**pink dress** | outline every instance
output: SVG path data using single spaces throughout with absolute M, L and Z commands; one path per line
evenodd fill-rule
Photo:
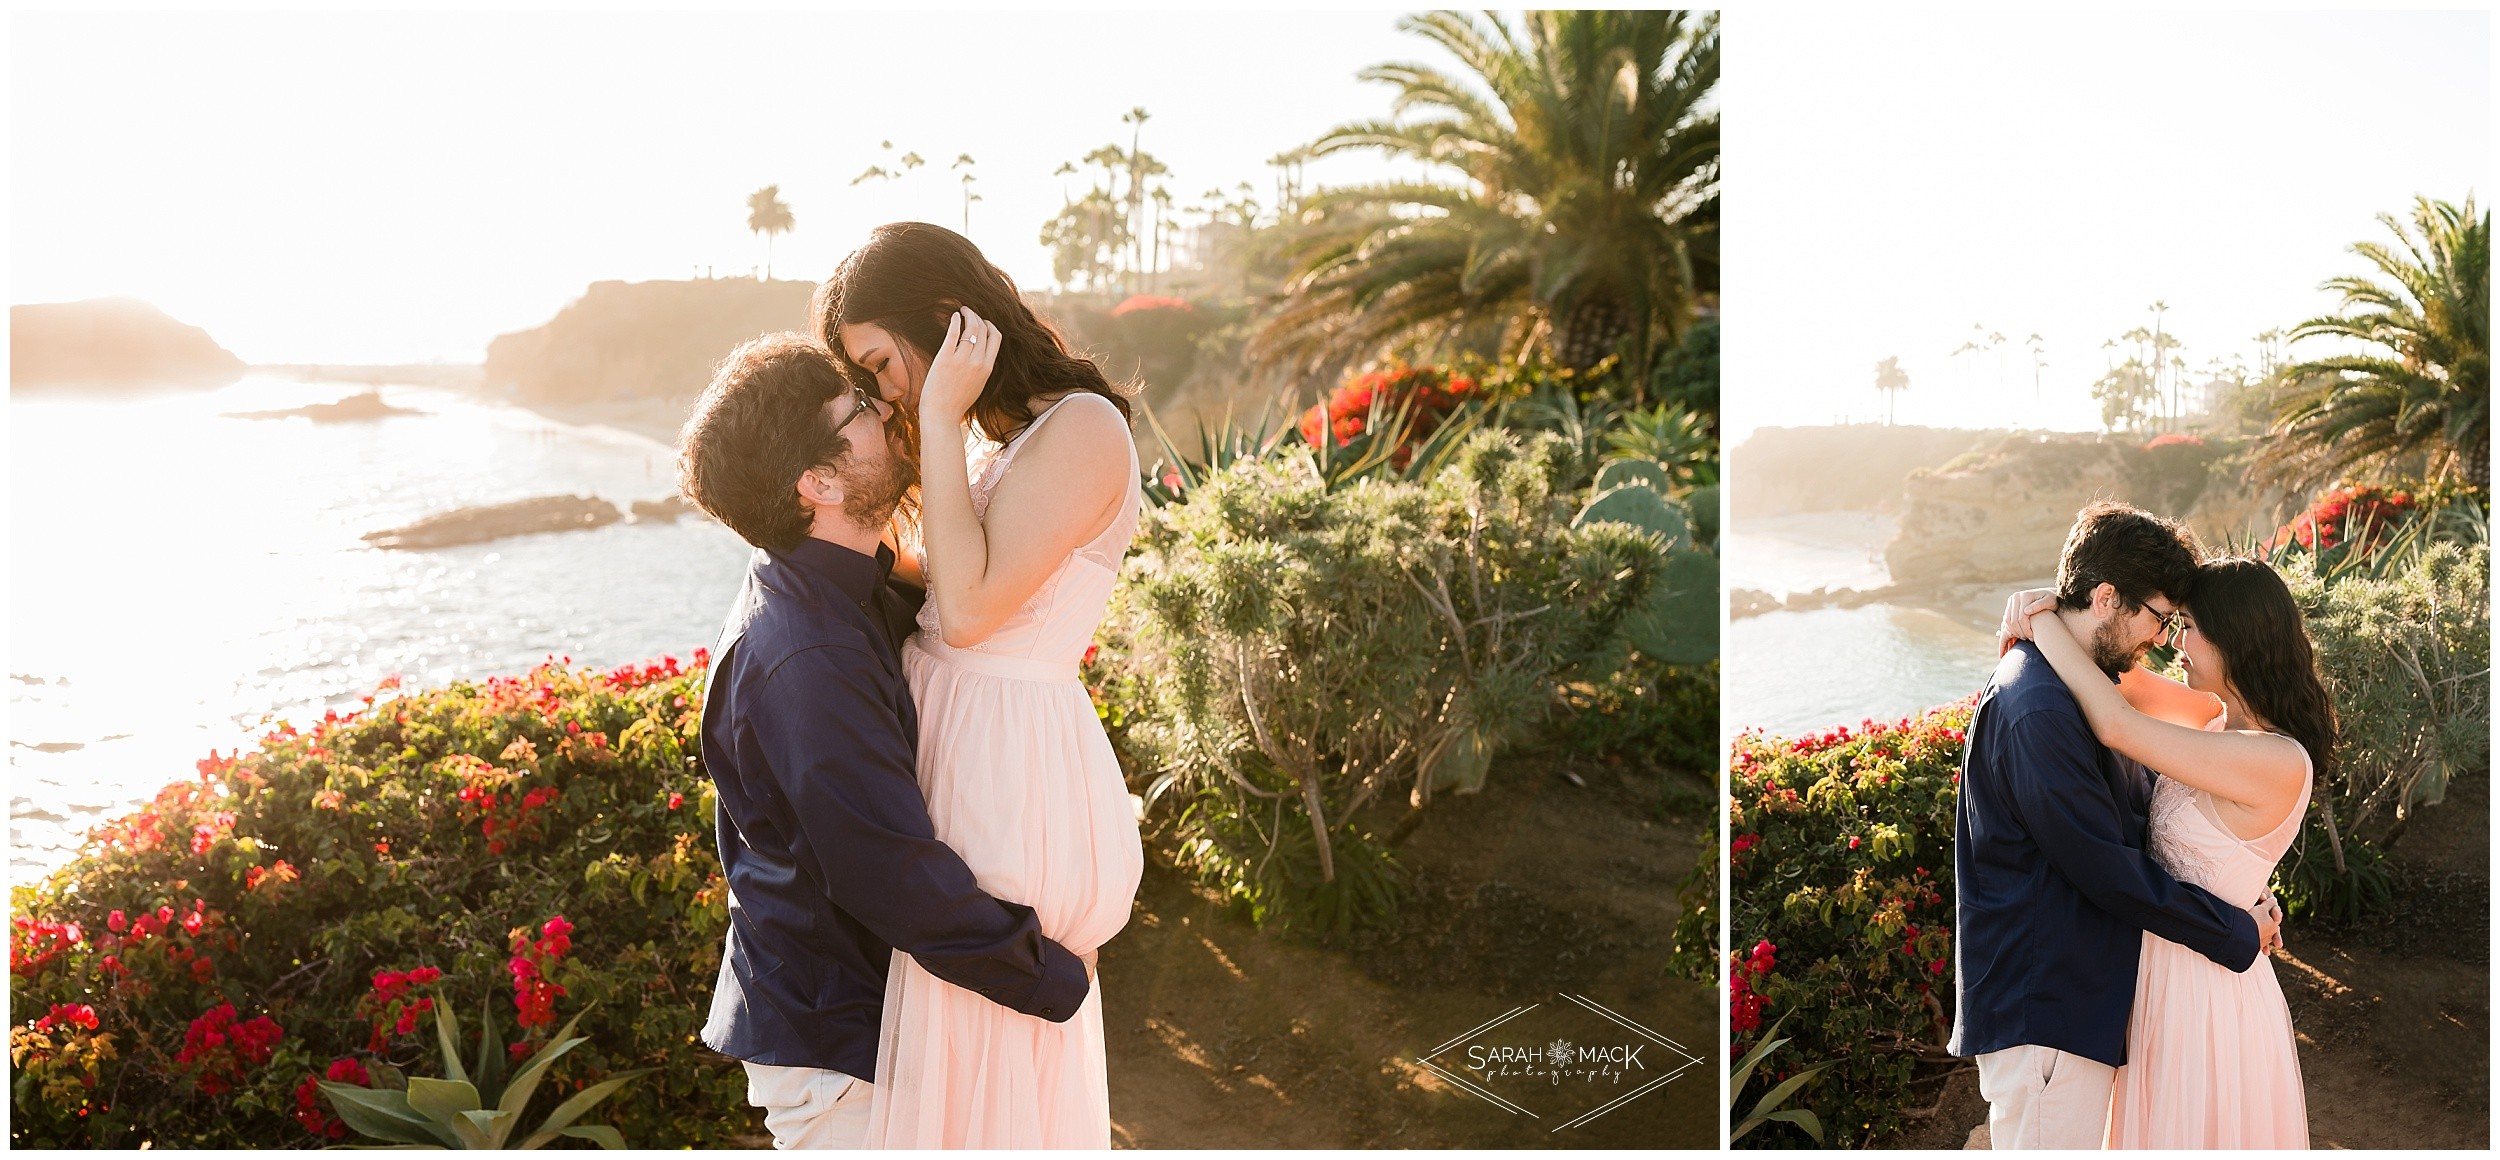
M 938 838 L 958 852 L 990 895 L 1034 907 L 1042 933 L 1079 955 L 1100 947 L 1127 923 L 1143 867 L 1139 829 L 1120 769 L 1077 669 L 1103 615 L 1142 505 L 1131 446 L 1129 491 L 1107 529 L 1066 559 L 1009 621 L 978 645 L 959 649 L 943 644 L 932 601 L 904 650 L 904 666 L 919 714 L 918 778 Z M 1019 1148 L 1109 1148 L 1111 1139 L 1099 981 L 1072 1018 L 1056 1023 L 1014 1011 L 931 975 L 907 954 L 895 952 L 890 969 L 867 1142 L 870 1147 Z M 981 516 L 1021 445 L 1063 406 L 1111 406 L 1107 400 L 1080 392 L 1050 406 L 1005 446 L 984 445 L 970 462 L 974 509 Z
M 2247 971 L 2235 973 L 2176 943 L 2145 933 L 2142 942 L 2124 1066 L 2116 1074 L 2106 1141 L 2110 1148 L 2305 1149 L 2309 1146 L 2304 1097 L 2293 1027 L 2270 957 L 2260 957 Z M 2313 782 L 2306 779 L 2294 810 L 2273 831 L 2254 840 L 2241 840 L 2220 821 L 2211 795 L 2168 778 L 2159 778 L 2149 805 L 2148 852 L 2178 879 L 2204 887 L 2227 903 L 2251 904 L 2264 895 L 2274 867 L 2296 838 Z

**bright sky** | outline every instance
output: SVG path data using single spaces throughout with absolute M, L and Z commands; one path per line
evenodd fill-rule
M 1874 364 L 1895 355 L 1910 375 L 1896 421 L 1934 425 L 2098 428 L 2087 387 L 2106 370 L 2102 341 L 2154 320 L 2147 305 L 2166 300 L 2165 330 L 2184 339 L 2191 369 L 2213 356 L 2254 352 L 2253 335 L 2334 309 L 2320 281 L 2369 268 L 2344 249 L 2356 240 L 2390 239 L 2373 215 L 2408 217 L 2415 194 L 2491 205 L 2489 16 L 2482 13 L 1913 14 L 1887 9 L 1825 11 L 1810 21 L 1729 17 L 1726 82 L 1725 422 L 1732 439 L 1759 427 L 1880 418 Z M 1996 363 L 1952 355 L 1977 322 L 2009 338 Z M 2034 331 L 2047 341 L 2037 410 L 2030 356 L 2013 348 Z
M 1388 60 L 1448 60 L 1385 13 L 744 13 L 540 14 L 16 14 L 12 29 L 11 303 L 58 301 L 117 294 L 146 298 L 252 362 L 477 361 L 491 336 L 540 324 L 594 280 L 684 278 L 703 265 L 726 277 L 762 263 L 764 246 L 744 228 L 746 195 L 776 182 L 798 223 L 772 253 L 777 276 L 818 279 L 876 223 L 914 218 L 961 226 L 957 155 L 978 159 L 970 237 L 1028 288 L 1050 285 L 1050 260 L 1036 236 L 1064 194 L 1057 166 L 1131 134 L 1121 114 L 1145 106 L 1144 149 L 1168 163 L 1177 202 L 1247 180 L 1271 203 L 1269 158 L 1345 121 L 1387 114 L 1390 88 L 1356 81 L 1357 70 Z M 909 150 L 931 162 L 906 181 L 849 186 L 861 170 Z M 1311 165 L 1309 178 L 1339 183 L 1386 173 L 1386 162 L 1348 156 Z

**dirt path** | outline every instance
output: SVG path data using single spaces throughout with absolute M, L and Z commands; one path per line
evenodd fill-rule
M 1667 975 L 1676 888 L 1695 860 L 1707 805 L 1671 813 L 1665 802 L 1707 803 L 1700 781 L 1669 793 L 1656 773 L 1629 776 L 1583 763 L 1574 768 L 1533 758 L 1498 765 L 1484 793 L 1441 801 L 1400 851 L 1420 887 L 1391 931 L 1316 941 L 1258 931 L 1230 916 L 1177 872 L 1150 865 L 1134 919 L 1102 956 L 1115 1139 L 1123 1147 L 1710 1147 L 1717 1136 L 1716 1008 L 1709 987 Z M 1518 1007 L 1537 1005 L 1509 1026 L 1541 1048 L 1552 1037 L 1633 1040 L 1563 996 L 1579 995 L 1689 1048 L 1705 1062 L 1581 1126 L 1554 1129 L 1630 1087 L 1619 1080 L 1588 1080 L 1581 1091 L 1514 1081 L 1487 1084 L 1532 1114 L 1509 1113 L 1415 1064 L 1416 1055 Z M 1631 1075 L 1634 1085 L 1681 1061 L 1653 1043 Z
M 2357 924 L 2297 923 L 2286 933 L 2290 951 L 2272 964 L 2290 1008 L 2298 1043 L 2313 1148 L 2487 1148 L 2489 1144 L 2488 781 L 2478 778 L 2457 785 L 2442 805 L 2425 810 L 2389 859 L 2397 881 L 2396 912 Z M 1939 1111 L 1924 1125 L 1903 1134 L 1892 1147 L 1958 1148 L 1986 1118 L 1972 1073 L 1950 1079 Z

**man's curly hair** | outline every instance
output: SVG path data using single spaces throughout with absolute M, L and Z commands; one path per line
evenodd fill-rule
M 800 476 L 811 469 L 836 467 L 851 449 L 848 441 L 828 426 L 823 406 L 851 388 L 829 350 L 798 334 L 782 332 L 750 340 L 723 359 L 680 434 L 678 464 L 679 492 L 756 547 L 787 551 L 810 533 L 812 514 L 795 490 Z

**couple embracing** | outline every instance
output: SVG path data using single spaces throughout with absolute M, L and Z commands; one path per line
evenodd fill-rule
M 2008 645 L 1970 724 L 1956 817 L 1957 1007 L 1950 1051 L 1977 1059 L 1993 1148 L 2307 1148 L 2305 1104 L 2289 1011 L 2265 953 L 2278 947 L 2280 911 L 2267 889 L 2274 868 L 2297 837 L 2316 775 L 2331 769 L 2337 726 L 2299 610 L 2283 580 L 2260 560 L 2204 559 L 2178 524 L 2106 502 L 2085 508 L 2068 535 L 2054 588 L 2010 598 L 2001 643 Z M 2181 685 L 2140 664 L 2159 643 L 2177 649 L 2188 679 Z
M 1125 400 L 1090 361 L 1072 353 L 966 239 L 933 224 L 881 226 L 818 292 L 815 337 L 773 336 L 744 345 L 722 364 L 681 434 L 680 490 L 756 548 L 717 648 L 702 713 L 701 758 L 718 791 L 717 833 L 731 920 L 704 1043 L 741 1061 L 777 1147 L 1109 1147 L 1111 1138 L 1096 950 L 1126 924 L 1143 865 L 1138 826 L 1119 768 L 1077 670 L 1109 597 L 1142 504 Z

